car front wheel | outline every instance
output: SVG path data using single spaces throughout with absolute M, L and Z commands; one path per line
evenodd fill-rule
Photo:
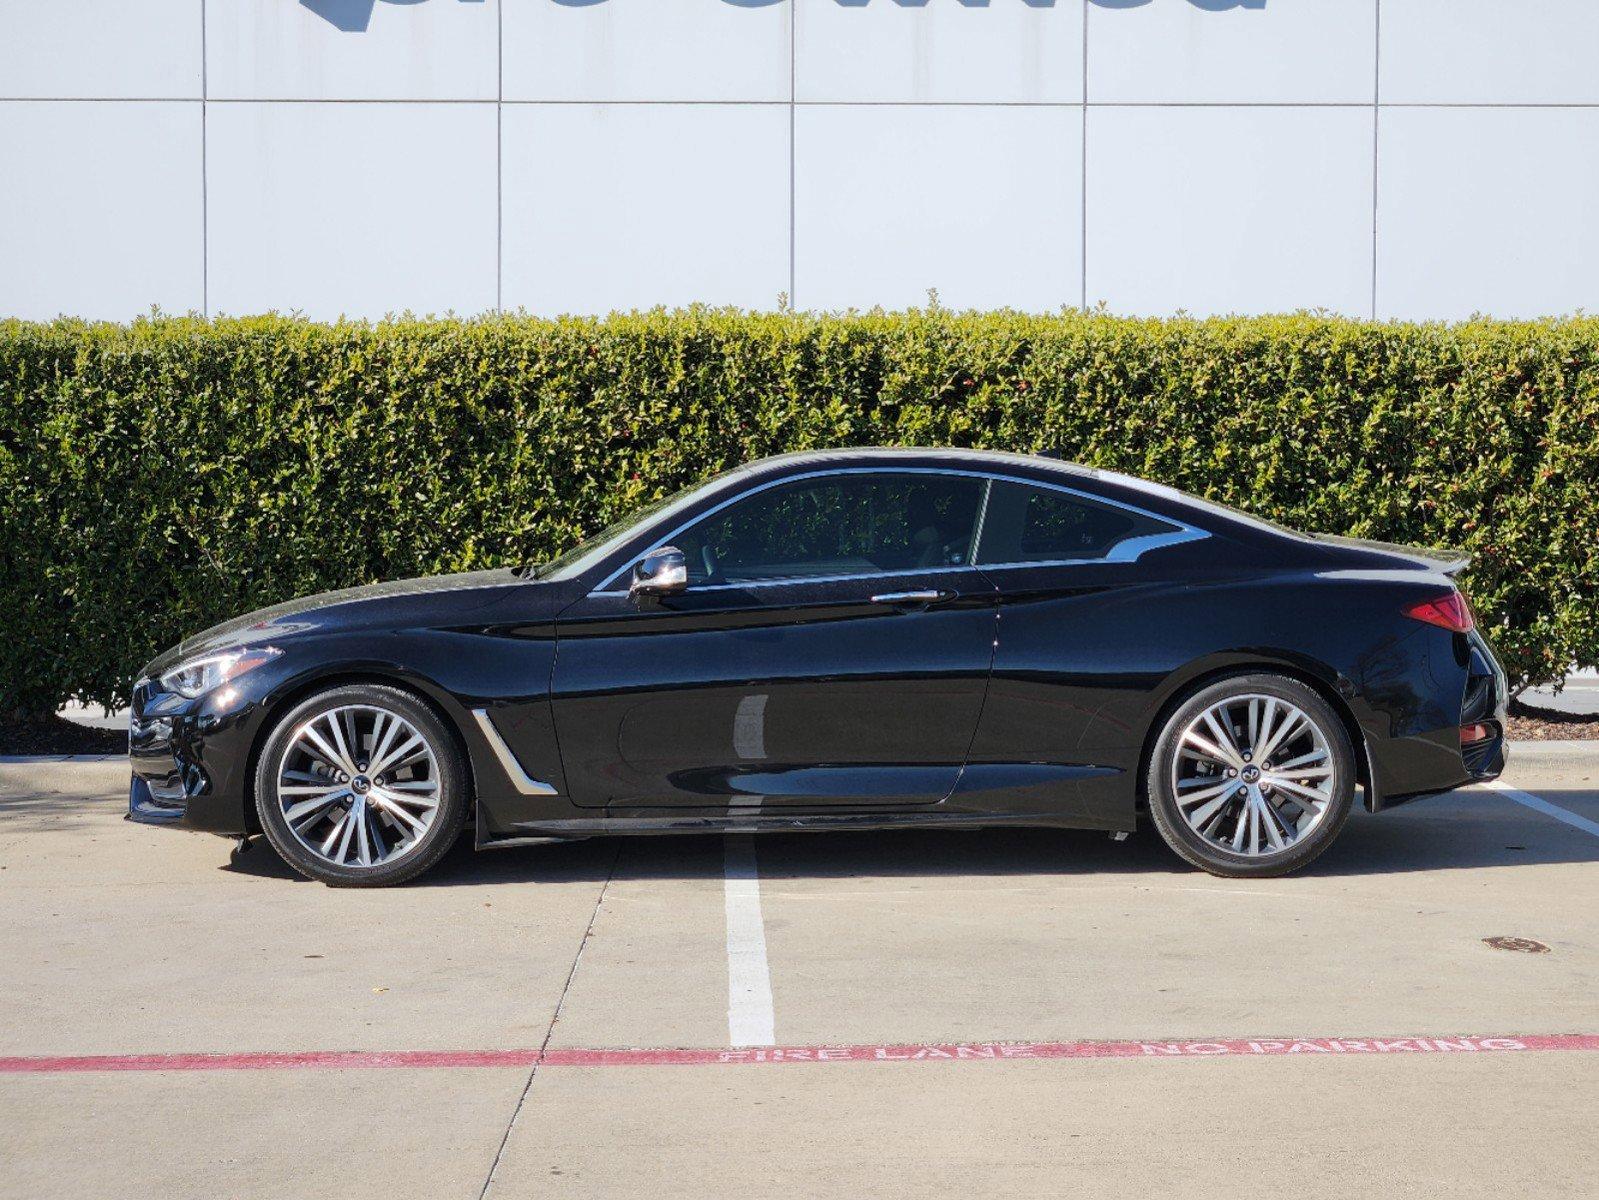
M 1174 711 L 1158 733 L 1146 780 L 1150 814 L 1167 844 L 1187 861 L 1214 875 L 1236 878 L 1281 875 L 1307 865 L 1331 844 L 1349 815 L 1356 778 L 1355 758 L 1343 721 L 1317 692 L 1298 680 L 1272 673 L 1227 678 L 1199 690 Z
M 466 773 L 456 742 L 441 719 L 418 698 L 395 688 L 363 684 L 332 688 L 304 700 L 277 724 L 262 750 L 256 772 L 257 809 L 264 832 L 281 856 L 303 875 L 337 886 L 382 886 L 406 881 L 429 868 L 451 848 L 463 827 L 467 808 Z

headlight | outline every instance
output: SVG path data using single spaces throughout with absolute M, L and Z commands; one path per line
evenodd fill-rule
M 223 652 L 187 661 L 161 675 L 159 681 L 162 689 L 192 699 L 210 692 L 277 657 L 282 651 L 270 647 Z

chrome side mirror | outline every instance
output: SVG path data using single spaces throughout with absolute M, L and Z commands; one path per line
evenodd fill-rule
M 636 599 L 641 596 L 663 596 L 679 594 L 685 591 L 688 585 L 687 561 L 682 551 L 675 547 L 665 546 L 650 551 L 633 568 L 629 594 Z

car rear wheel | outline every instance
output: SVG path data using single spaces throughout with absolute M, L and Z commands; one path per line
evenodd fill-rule
M 283 858 L 303 875 L 337 886 L 382 886 L 405 881 L 428 869 L 453 846 L 464 824 L 467 805 L 465 768 L 451 732 L 429 707 L 406 691 L 378 685 L 349 685 L 326 690 L 305 700 L 279 722 L 263 747 L 256 773 L 257 808 L 264 832 Z
M 1214 875 L 1236 878 L 1282 875 L 1307 865 L 1331 844 L 1349 815 L 1356 778 L 1354 754 L 1344 724 L 1328 703 L 1309 686 L 1283 675 L 1259 674 L 1227 678 L 1199 690 L 1174 711 L 1158 733 L 1146 781 L 1151 816 L 1166 842 L 1185 860 Z

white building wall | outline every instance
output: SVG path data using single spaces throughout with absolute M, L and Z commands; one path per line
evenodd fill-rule
M 935 288 L 944 305 L 1048 310 L 1101 304 L 1133 315 L 1325 309 L 1362 317 L 1550 316 L 1599 303 L 1599 4 L 1588 0 L 398 0 L 0 0 L 0 315 L 127 318 L 149 309 L 241 314 L 276 309 L 320 317 L 524 309 L 542 315 L 693 302 L 820 309 L 918 304 Z

